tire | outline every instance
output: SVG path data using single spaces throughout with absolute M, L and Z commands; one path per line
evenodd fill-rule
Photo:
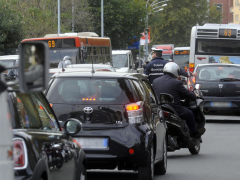
M 164 175 L 166 173 L 167 169 L 167 142 L 166 137 L 163 144 L 163 153 L 162 158 L 163 156 L 162 160 L 155 164 L 155 171 L 154 169 L 155 175 Z
M 80 180 L 87 180 L 87 172 L 85 167 L 82 163 L 82 167 L 79 174 L 77 179 Z
M 153 180 L 154 174 L 154 158 L 153 147 L 152 145 L 149 151 L 150 155 L 149 157 L 148 155 L 148 159 L 147 164 L 146 166 L 142 166 L 138 167 L 138 180 Z
M 200 140 L 194 147 L 190 148 L 188 148 L 191 154 L 194 155 L 199 154 L 200 150 Z

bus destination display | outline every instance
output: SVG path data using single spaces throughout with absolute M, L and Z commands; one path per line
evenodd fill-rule
M 48 45 L 50 49 L 53 48 L 70 48 L 75 47 L 75 39 L 71 39 L 73 38 L 69 39 L 51 39 L 45 40 L 43 41 L 47 42 Z
M 186 55 L 190 53 L 190 51 L 188 50 L 176 50 L 174 54 L 177 55 Z
M 236 38 L 237 30 L 235 29 L 219 29 L 219 38 Z

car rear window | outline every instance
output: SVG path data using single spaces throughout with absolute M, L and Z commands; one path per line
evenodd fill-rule
M 49 89 L 47 96 L 49 102 L 54 103 L 77 104 L 121 104 L 132 103 L 134 100 L 132 91 L 127 80 L 123 79 L 110 79 L 76 78 L 56 78 Z
M 198 67 L 196 71 L 197 71 L 198 75 L 196 79 L 196 80 L 213 81 L 220 81 L 220 79 L 229 78 L 240 79 L 240 68 L 237 66 L 224 66 L 220 64 L 219 65 L 213 66 L 206 66 Z

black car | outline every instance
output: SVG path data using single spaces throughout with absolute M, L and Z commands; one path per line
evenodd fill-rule
M 213 63 L 211 64 L 200 64 L 196 66 L 194 72 L 197 72 L 198 76 L 189 82 L 189 87 L 193 89 L 196 84 L 200 84 L 200 89 L 203 95 L 204 100 L 204 104 L 203 109 L 205 116 L 206 120 L 240 120 L 240 78 L 240 65 L 234 64 L 229 64 Z
M 59 120 L 63 122 L 70 118 L 76 118 L 83 124 L 83 130 L 72 137 L 81 145 L 85 152 L 87 157 L 87 165 L 88 169 L 115 169 L 116 167 L 120 170 L 131 170 L 138 171 L 139 179 L 149 180 L 153 178 L 153 174 L 165 174 L 167 167 L 166 130 L 166 126 L 161 109 L 159 105 L 155 94 L 148 80 L 142 74 L 132 74 L 104 72 L 89 73 L 70 72 L 68 73 L 61 73 L 55 74 L 49 82 L 49 86 L 45 94 L 49 102 L 52 106 Z
M 78 180 L 86 180 L 86 157 L 84 152 L 77 142 L 72 139 L 70 135 L 80 131 L 82 124 L 73 119 L 68 119 L 64 126 L 65 132 L 62 131 L 56 117 L 47 100 L 42 92 L 28 93 L 22 93 L 9 90 L 9 98 L 8 98 L 12 122 L 13 132 L 13 145 L 14 163 L 15 179 L 50 180 L 63 180 L 67 179 Z

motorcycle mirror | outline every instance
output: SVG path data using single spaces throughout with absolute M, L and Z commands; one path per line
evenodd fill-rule
M 81 131 L 82 127 L 82 123 L 77 120 L 78 119 L 71 118 L 70 119 L 66 119 L 68 120 L 64 123 L 64 130 L 66 134 L 72 135 L 77 133 Z

